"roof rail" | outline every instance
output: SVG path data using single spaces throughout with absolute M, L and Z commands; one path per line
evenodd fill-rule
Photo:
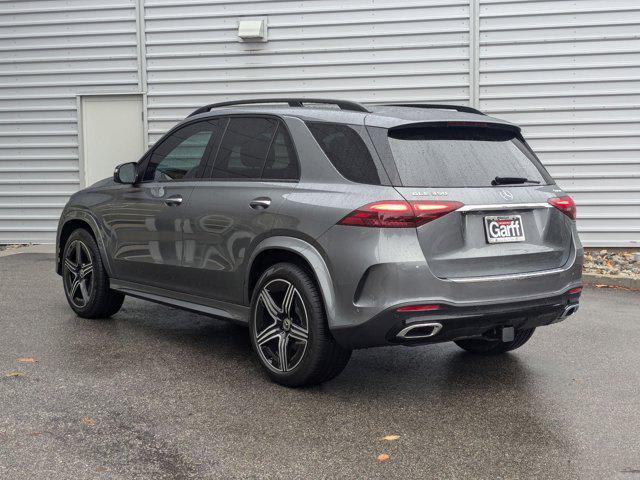
M 337 105 L 340 109 L 345 110 L 369 113 L 369 111 L 362 105 L 355 102 L 340 100 L 327 99 L 307 98 L 270 98 L 268 99 L 255 99 L 231 101 L 210 104 L 199 108 L 190 114 L 189 117 L 199 114 L 204 113 L 216 108 L 238 105 L 258 104 L 277 103 L 285 103 L 292 107 L 303 107 L 305 103 L 326 104 L 330 104 Z
M 439 109 L 443 109 L 454 110 L 462 112 L 481 115 L 485 115 L 484 113 L 477 109 L 470 107 L 457 105 L 435 104 L 387 104 L 382 106 L 410 107 L 416 108 Z

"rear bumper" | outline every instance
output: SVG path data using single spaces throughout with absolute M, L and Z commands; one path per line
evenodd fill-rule
M 517 330 L 537 327 L 556 323 L 563 320 L 577 310 L 580 294 L 567 292 L 560 295 L 523 301 L 505 303 L 476 305 L 461 305 L 439 301 L 431 302 L 440 306 L 439 310 L 427 312 L 400 312 L 396 310 L 400 305 L 387 309 L 364 323 L 332 329 L 332 333 L 338 342 L 345 347 L 354 349 L 388 345 L 421 345 L 489 335 L 503 327 L 513 327 Z
M 486 277 L 467 276 L 452 278 L 437 277 L 425 259 L 423 250 L 414 229 L 370 229 L 336 225 L 317 240 L 324 251 L 332 288 L 324 294 L 329 326 L 336 338 L 345 338 L 344 345 L 369 346 L 390 344 L 385 338 L 388 331 L 398 319 L 392 317 L 396 307 L 408 304 L 427 304 L 434 303 L 447 306 L 455 319 L 472 309 L 492 315 L 491 307 L 500 305 L 507 308 L 511 305 L 535 305 L 563 295 L 571 288 L 581 285 L 583 251 L 576 232 L 573 233 L 573 242 L 566 264 L 553 269 L 533 268 L 528 272 L 500 275 L 490 271 Z M 446 332 L 444 328 L 439 337 L 444 340 Z

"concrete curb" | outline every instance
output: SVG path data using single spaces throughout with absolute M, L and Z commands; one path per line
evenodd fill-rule
M 611 287 L 618 287 L 636 290 L 640 290 L 640 279 L 632 278 L 619 275 L 603 275 L 583 273 L 582 280 L 585 285 L 605 285 Z

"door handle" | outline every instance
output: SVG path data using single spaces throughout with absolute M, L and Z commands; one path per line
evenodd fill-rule
M 182 196 L 178 195 L 174 195 L 169 197 L 164 200 L 165 202 L 168 206 L 172 206 L 176 205 L 177 206 L 181 204 L 183 200 Z
M 267 197 L 260 197 L 253 199 L 249 204 L 251 208 L 257 210 L 261 210 L 265 209 L 269 207 L 271 203 L 271 199 Z

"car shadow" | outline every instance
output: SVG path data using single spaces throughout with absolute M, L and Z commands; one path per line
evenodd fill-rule
M 537 374 L 514 353 L 493 357 L 484 357 L 465 353 L 452 343 L 413 347 L 386 347 L 356 350 L 344 372 L 334 380 L 320 386 L 298 389 L 299 392 L 344 395 L 356 400 L 361 395 L 371 397 L 370 386 L 374 385 L 380 390 L 398 389 L 417 398 L 427 399 L 436 392 L 441 395 L 450 392 L 487 392 L 508 388 L 513 395 L 526 396 L 528 387 Z M 73 317 L 69 318 L 79 329 L 76 335 L 91 332 L 87 342 L 71 342 L 70 354 L 99 354 L 101 350 L 120 350 L 122 355 L 112 358 L 129 358 L 126 352 L 134 350 L 141 354 L 180 358 L 180 362 L 196 362 L 202 371 L 208 369 L 207 361 L 219 368 L 232 365 L 234 369 L 245 366 L 249 375 L 255 376 L 257 381 L 268 381 L 254 358 L 246 327 L 225 321 L 135 299 L 127 299 L 123 308 L 111 321 L 89 321 Z M 100 366 L 105 369 L 109 362 L 101 361 Z
M 560 466 L 567 479 L 575 476 L 574 466 L 564 462 L 564 455 L 576 455 L 572 430 L 562 423 L 553 399 L 545 396 L 548 389 L 540 385 L 546 378 L 534 358 L 528 359 L 526 351 L 494 357 L 480 357 L 463 352 L 451 343 L 417 347 L 387 347 L 355 351 L 347 368 L 335 379 L 318 386 L 295 389 L 282 387 L 271 382 L 254 357 L 246 328 L 224 321 L 128 298 L 124 307 L 111 321 L 88 321 L 67 314 L 64 326 L 70 333 L 64 348 L 70 374 L 87 376 L 93 382 L 112 382 L 119 378 L 128 385 L 142 385 L 147 394 L 166 399 L 179 392 L 188 399 L 190 391 L 201 392 L 190 408 L 207 411 L 209 397 L 234 414 L 228 426 L 234 434 L 249 441 L 245 433 L 256 428 L 270 429 L 261 422 L 285 425 L 291 431 L 314 431 L 321 436 L 339 428 L 350 439 L 352 455 L 371 448 L 368 438 L 394 433 L 402 434 L 404 451 L 421 452 L 430 444 L 431 454 L 445 459 L 460 451 L 460 462 L 471 462 L 464 469 L 473 469 L 474 458 L 483 457 L 493 472 L 495 468 L 508 473 L 510 462 L 526 460 L 534 469 L 548 462 Z M 207 428 L 219 428 L 215 416 L 202 421 Z M 330 450 L 330 444 L 321 443 L 322 447 Z M 476 452 L 473 457 L 463 452 Z

